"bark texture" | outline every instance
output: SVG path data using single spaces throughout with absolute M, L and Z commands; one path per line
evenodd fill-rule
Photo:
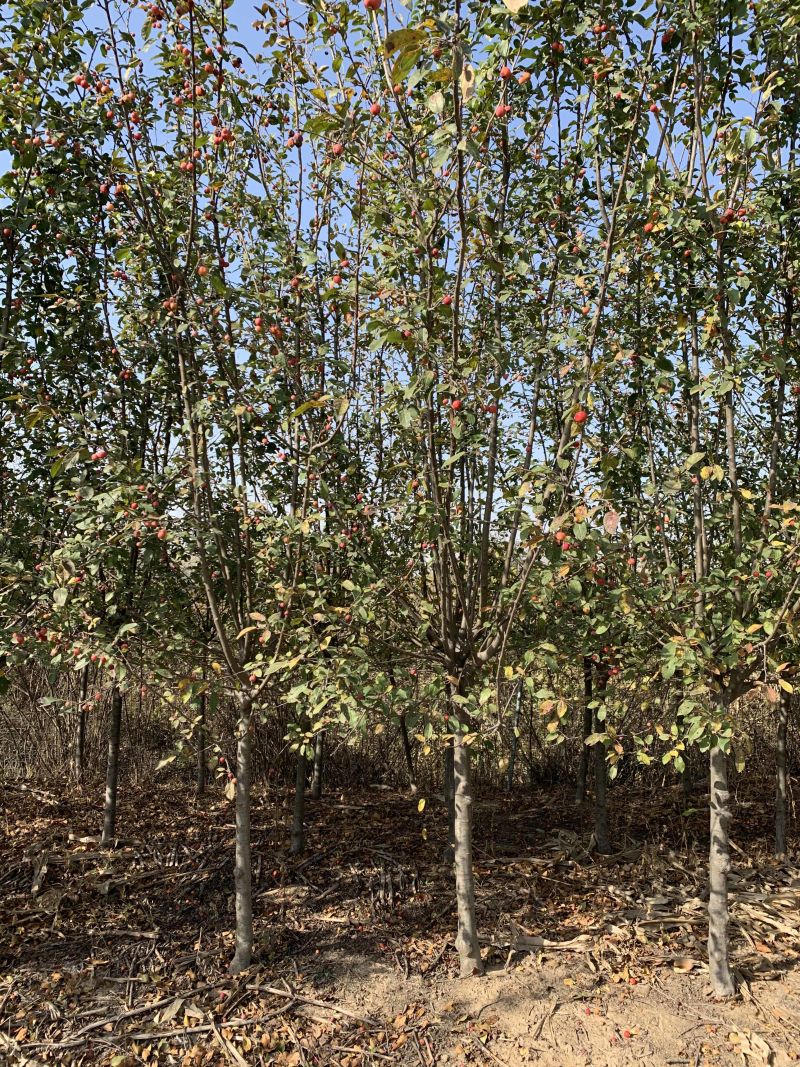
M 472 854 L 473 801 L 470 778 L 470 752 L 458 735 L 454 739 L 453 753 L 455 826 L 454 860 L 458 917 L 458 926 L 456 945 L 460 960 L 460 972 L 462 977 L 484 974 L 477 931 Z
M 72 767 L 73 779 L 77 782 L 82 782 L 84 773 L 85 757 L 86 722 L 87 715 L 86 708 L 86 702 L 88 694 L 89 670 L 88 664 L 82 669 L 79 695 L 78 716 Z
M 323 729 L 315 735 L 314 744 L 314 750 L 312 776 L 309 793 L 312 799 L 318 801 L 322 797 L 324 762 L 325 732 Z
M 787 785 L 787 741 L 790 697 L 788 693 L 782 691 L 778 711 L 778 716 L 776 750 L 776 784 L 775 807 L 775 855 L 780 858 L 786 854 Z
M 240 706 L 237 745 L 237 769 L 235 805 L 235 954 L 230 966 L 231 973 L 237 974 L 248 967 L 252 960 L 254 937 L 253 928 L 251 849 L 251 819 L 250 815 L 251 791 L 251 748 L 252 699 L 244 698 Z
M 453 741 L 451 740 L 445 750 L 444 757 L 444 794 L 447 811 L 448 825 L 447 841 L 444 851 L 444 861 L 449 862 L 453 860 L 455 848 L 455 820 L 456 816 L 455 801 L 454 762 L 454 754 Z
M 731 996 L 735 990 L 729 964 L 728 919 L 728 875 L 731 867 L 729 833 L 731 819 L 727 772 L 727 755 L 720 747 L 715 746 L 710 751 L 710 823 L 708 931 L 708 950 L 711 987 L 715 995 L 722 997 Z

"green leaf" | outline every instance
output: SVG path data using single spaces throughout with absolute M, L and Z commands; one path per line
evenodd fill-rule
M 384 40 L 384 52 L 389 58 L 397 51 L 406 51 L 421 45 L 428 38 L 425 30 L 405 27 L 395 30 L 387 34 Z
M 411 48 L 411 49 L 401 52 L 394 64 L 391 74 L 391 79 L 394 84 L 402 83 L 416 64 L 421 54 L 421 49 L 417 48 Z

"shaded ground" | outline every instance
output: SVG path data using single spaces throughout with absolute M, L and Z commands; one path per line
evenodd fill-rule
M 769 802 L 738 805 L 731 930 L 741 996 L 727 1005 L 708 997 L 704 945 L 704 797 L 687 813 L 680 794 L 621 792 L 613 824 L 618 854 L 596 858 L 568 795 L 557 789 L 479 803 L 475 853 L 480 920 L 489 967 L 487 978 L 459 981 L 452 941 L 455 920 L 451 876 L 443 860 L 442 815 L 432 799 L 420 815 L 416 799 L 383 790 L 329 798 L 309 807 L 308 851 L 296 861 L 285 854 L 290 797 L 276 792 L 255 798 L 254 825 L 258 962 L 246 975 L 231 980 L 224 968 L 231 954 L 233 810 L 217 793 L 197 802 L 190 792 L 163 787 L 122 799 L 118 825 L 124 836 L 108 855 L 97 848 L 99 789 L 92 796 L 0 785 L 0 1063 L 135 1064 L 418 1065 L 517 1064 L 568 1067 L 639 1064 L 787 1064 L 800 1059 L 800 871 L 794 862 L 777 862 L 767 855 Z

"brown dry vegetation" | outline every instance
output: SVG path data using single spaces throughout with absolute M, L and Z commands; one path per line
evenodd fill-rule
M 688 813 L 680 791 L 627 789 L 611 802 L 616 854 L 593 857 L 580 814 L 563 788 L 482 799 L 478 806 L 476 856 L 479 917 L 489 972 L 486 979 L 459 980 L 452 942 L 454 907 L 450 867 L 442 863 L 444 821 L 433 797 L 419 814 L 416 799 L 381 787 L 310 801 L 307 852 L 295 860 L 286 851 L 291 799 L 284 790 L 258 791 L 254 813 L 257 935 L 257 964 L 237 980 L 225 973 L 230 956 L 232 899 L 229 872 L 233 827 L 230 803 L 214 793 L 198 801 L 176 786 L 131 792 L 121 800 L 120 823 L 127 834 L 109 854 L 97 849 L 97 792 L 50 792 L 16 784 L 3 787 L 0 1023 L 8 1063 L 111 1064 L 394 1064 L 619 1065 L 791 1063 L 800 1057 L 800 873 L 796 855 L 779 862 L 770 857 L 769 783 L 740 781 L 732 912 L 733 957 L 741 993 L 736 1003 L 716 1003 L 707 994 L 704 905 L 706 796 L 694 795 Z

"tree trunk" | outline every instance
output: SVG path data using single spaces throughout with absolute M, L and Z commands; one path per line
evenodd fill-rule
M 201 796 L 205 791 L 207 778 L 206 751 L 206 719 L 207 695 L 204 691 L 200 696 L 200 709 L 197 736 L 196 793 Z
M 235 909 L 236 913 L 235 930 L 235 954 L 230 966 L 231 973 L 236 974 L 249 967 L 252 959 L 254 937 L 253 928 L 251 852 L 251 831 L 250 808 L 252 698 L 244 697 L 241 702 L 237 730 L 237 770 L 235 800 Z
M 590 751 L 585 742 L 592 732 L 593 714 L 590 706 L 592 699 L 593 666 L 591 657 L 585 656 L 583 660 L 584 695 L 582 730 L 582 743 L 576 789 L 576 803 L 581 804 L 585 803 L 590 755 Z
M 73 760 L 73 780 L 79 783 L 83 781 L 85 759 L 86 718 L 87 720 L 86 704 L 88 693 L 89 671 L 88 663 L 82 670 L 81 677 L 78 710 L 78 717 Z
M 710 750 L 710 791 L 709 906 L 708 954 L 711 986 L 715 996 L 726 997 L 734 994 L 734 985 L 728 961 L 728 875 L 731 864 L 730 857 L 729 828 L 731 820 L 727 774 L 727 755 L 720 747 L 716 746 Z
M 414 795 L 417 791 L 417 786 L 413 755 L 405 714 L 401 714 L 399 720 L 400 729 L 408 775 L 410 792 Z
M 310 795 L 312 799 L 316 801 L 320 800 L 322 794 L 324 759 L 325 731 L 321 729 L 315 736 L 312 775 L 310 790 Z
M 606 749 L 605 744 L 599 742 L 594 746 L 595 814 L 594 834 L 596 851 L 601 854 L 609 854 L 611 850 L 608 831 L 607 778 Z M 602 668 L 598 674 L 598 688 L 602 693 L 606 689 L 608 677 L 606 670 Z M 594 733 L 603 732 L 604 726 L 597 716 L 597 709 L 595 709 L 593 719 Z
M 122 694 L 119 687 L 115 684 L 112 694 L 109 728 L 106 785 L 104 808 L 104 823 L 100 843 L 101 848 L 109 848 L 115 836 L 118 787 L 119 761 L 122 709 Z
M 454 771 L 454 743 L 452 738 L 448 741 L 444 756 L 444 792 L 448 822 L 448 834 L 443 857 L 445 862 L 450 862 L 454 859 L 455 845 L 455 821 L 456 817 Z
M 790 698 L 788 693 L 781 691 L 778 714 L 776 754 L 775 834 L 775 855 L 780 858 L 786 854 L 787 781 L 787 740 Z
M 595 819 L 594 832 L 596 849 L 599 854 L 609 854 L 611 849 L 608 832 L 607 783 L 606 750 L 604 744 L 599 743 L 595 746 L 595 764 L 594 768 L 595 782 Z
M 520 678 L 517 687 L 512 733 L 511 748 L 507 772 L 506 787 L 506 792 L 510 793 L 512 791 L 518 746 L 519 724 L 523 690 L 523 682 Z
M 454 829 L 454 860 L 458 916 L 456 947 L 459 954 L 461 977 L 484 974 L 477 932 L 472 854 L 472 826 L 473 804 L 470 779 L 470 751 L 463 742 L 461 733 L 454 737 L 452 752 L 453 756 L 454 806 L 455 810 Z
M 297 754 L 293 816 L 291 835 L 290 854 L 299 856 L 304 851 L 305 843 L 304 830 L 305 792 L 307 761 L 304 749 L 300 749 Z

